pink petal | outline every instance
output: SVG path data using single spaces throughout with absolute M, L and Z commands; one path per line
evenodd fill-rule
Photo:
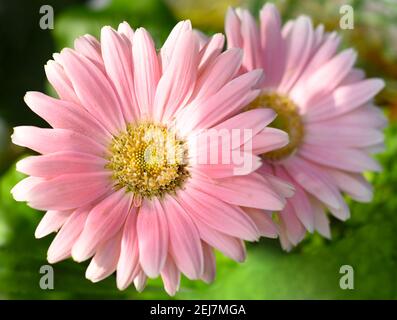
M 294 27 L 296 23 L 296 18 L 295 20 L 287 20 L 282 27 L 282 34 L 283 38 L 291 37 L 290 36 Z
M 27 92 L 24 98 L 27 105 L 37 114 L 50 124 L 53 128 L 68 129 L 89 137 L 95 138 L 96 141 L 107 146 L 111 138 L 110 133 L 93 117 L 82 107 L 71 102 L 55 99 L 39 92 Z
M 225 38 L 223 34 L 218 33 L 210 37 L 204 47 L 200 49 L 199 56 L 199 60 L 200 60 L 198 69 L 200 74 L 209 68 L 212 63 L 216 58 L 216 57 L 220 55 L 222 51 L 224 46 Z
M 362 150 L 350 148 L 338 148 L 337 151 L 328 147 L 307 145 L 303 145 L 299 150 L 299 154 L 303 157 L 319 164 L 328 166 L 334 168 L 353 172 L 374 171 L 378 172 L 382 170 L 378 162 Z
M 286 228 L 281 222 L 280 227 L 280 232 L 279 236 L 280 242 L 282 249 L 288 252 L 292 251 L 293 245 L 289 240 L 287 236 Z
M 370 202 L 373 197 L 373 189 L 370 183 L 369 184 L 361 174 L 357 174 L 349 173 L 343 171 L 337 170 L 327 169 L 327 171 L 333 178 L 335 182 L 340 189 L 345 192 L 351 197 L 356 200 L 362 202 Z
M 285 146 L 289 143 L 289 137 L 287 133 L 281 130 L 269 127 L 266 127 L 259 133 L 253 137 L 252 142 L 252 153 L 259 155 L 264 154 L 271 151 L 276 150 Z
M 58 152 L 40 156 L 31 156 L 23 159 L 16 163 L 16 169 L 20 172 L 38 177 L 51 178 L 65 174 L 99 172 L 103 172 L 104 169 L 107 162 L 105 159 L 88 154 L 77 152 Z
M 221 130 L 225 130 L 232 133 L 232 137 L 233 139 L 237 138 L 233 134 L 233 130 L 239 132 L 240 136 L 238 140 L 239 144 L 231 144 L 233 149 L 242 145 L 246 143 L 249 138 L 254 137 L 264 130 L 266 130 L 266 126 L 272 122 L 276 117 L 276 113 L 271 109 L 264 109 L 260 108 L 243 112 L 227 120 L 212 128 L 221 132 Z M 245 138 L 244 129 L 250 130 L 250 137 Z
M 81 103 L 75 92 L 72 84 L 68 77 L 67 77 L 63 68 L 60 64 L 50 59 L 44 67 L 48 81 L 49 81 L 56 91 L 60 99 L 64 101 L 72 102 L 76 104 Z
M 281 21 L 279 13 L 274 4 L 270 3 L 266 3 L 260 12 L 260 31 L 262 51 L 262 63 L 265 73 L 265 77 L 264 86 L 269 87 L 276 87 L 281 81 L 285 66 L 286 60 L 286 52 L 285 43 L 281 33 Z
M 157 84 L 160 78 L 160 68 L 153 40 L 148 32 L 144 28 L 140 28 L 135 31 L 134 38 L 134 44 L 132 47 L 134 71 L 134 85 L 136 97 L 141 114 L 141 116 L 146 117 L 152 114 L 152 110 Z
M 365 148 L 365 152 L 369 153 L 370 154 L 375 154 L 384 152 L 386 150 L 386 146 L 384 142 L 381 143 L 367 147 Z
M 198 53 L 198 43 L 196 38 L 190 30 L 180 35 L 173 51 L 168 67 L 164 72 L 158 84 L 154 100 L 154 107 L 155 119 L 166 121 L 173 116 L 175 112 L 187 102 L 193 90 L 197 75 Z
M 114 192 L 99 203 L 91 210 L 85 224 L 84 229 L 72 249 L 72 256 L 74 260 L 80 262 L 85 260 L 92 256 L 96 249 L 99 243 L 107 241 L 120 231 L 128 214 L 132 201 L 132 195 L 127 195 L 125 189 L 121 189 L 116 192 Z
M 94 282 L 98 282 L 104 279 L 113 273 L 116 269 L 120 251 L 121 232 L 116 235 L 116 236 L 109 240 L 108 240 L 97 248 L 95 255 L 91 261 L 86 271 L 86 278 Z
M 35 177 L 27 177 L 17 183 L 10 191 L 16 201 L 26 201 L 29 194 L 34 187 L 38 185 L 44 181 L 44 179 Z
M 357 82 L 364 80 L 366 76 L 364 71 L 361 69 L 353 68 L 349 73 L 342 81 L 340 84 L 340 86 L 344 86 L 356 83 Z
M 42 154 L 47 154 L 56 152 L 69 151 L 83 152 L 87 153 L 102 156 L 106 155 L 106 148 L 92 139 L 88 137 L 73 131 L 65 129 L 46 129 L 29 126 L 14 127 L 14 132 L 11 138 L 13 143 L 20 146 L 26 147 Z
M 140 264 L 143 270 L 148 277 L 154 278 L 158 276 L 163 268 L 167 258 L 168 246 L 168 230 L 166 214 L 164 212 L 158 199 L 155 198 L 151 200 L 144 200 L 138 213 L 137 224 L 137 233 L 139 248 L 139 258 Z
M 330 125 L 326 123 L 314 123 L 305 125 L 305 135 L 304 142 L 316 146 L 324 146 L 337 145 L 341 147 L 353 147 L 357 148 L 371 146 L 380 143 L 384 141 L 384 135 L 378 130 L 362 126 L 364 125 L 356 126 L 337 124 L 337 131 L 335 125 Z
M 47 211 L 45 215 L 44 215 L 36 229 L 35 233 L 35 237 L 37 238 L 41 238 L 53 232 L 57 232 L 71 215 L 73 213 L 70 211 Z
M 88 34 L 77 38 L 74 42 L 74 46 L 76 51 L 81 54 L 83 55 L 90 60 L 99 68 L 103 71 L 104 71 L 104 65 L 101 53 L 101 45 L 98 40 L 94 37 Z
M 132 44 L 134 33 L 134 31 L 133 30 L 128 23 L 124 21 L 125 22 L 120 23 L 118 27 L 118 31 L 121 35 L 125 36 Z
M 320 47 L 325 41 L 327 37 L 328 36 L 333 34 L 331 33 L 324 34 L 325 28 L 323 24 L 319 24 L 315 29 L 314 34 L 314 44 L 312 50 L 312 60 L 314 55 L 317 51 L 318 51 Z M 334 32 L 332 33 L 336 34 L 336 32 Z
M 295 185 L 295 195 L 289 200 L 297 216 L 300 221 L 309 232 L 313 232 L 314 230 L 315 219 L 313 210 L 311 205 L 305 192 L 299 185 Z
M 147 281 L 147 277 L 143 271 L 141 269 L 138 273 L 138 274 L 134 280 L 134 286 L 135 286 L 137 291 L 140 292 L 142 292 L 144 289 L 146 285 Z
M 244 53 L 243 60 L 243 65 L 248 69 L 246 70 L 251 70 L 259 68 L 263 68 L 262 59 L 263 61 L 262 47 L 261 49 L 260 36 L 259 29 L 252 14 L 247 10 L 242 10 L 240 15 L 241 21 L 241 35 L 244 40 L 242 48 Z
M 310 78 L 314 73 L 331 59 L 336 53 L 340 43 L 340 37 L 334 32 L 321 39 L 323 36 L 319 34 L 318 36 L 316 34 L 316 41 L 322 42 L 319 47 L 314 50 L 314 53 L 308 64 L 305 68 L 299 82 L 294 87 L 291 93 L 293 97 L 297 91 L 302 89 L 306 84 L 306 80 Z M 320 34 L 323 31 L 321 29 L 317 29 Z
M 71 249 L 74 243 L 77 239 L 81 232 L 84 226 L 85 221 L 88 215 L 89 208 L 80 208 L 72 213 L 63 225 L 52 242 L 48 250 L 47 256 L 47 260 L 51 263 L 55 263 L 70 257 L 71 253 Z
M 266 124 L 271 122 L 275 117 L 275 113 L 270 109 L 257 109 L 241 113 L 208 130 L 203 131 L 193 137 L 189 141 L 189 156 L 192 163 L 197 164 L 211 164 L 214 168 L 219 167 L 221 168 L 230 164 L 236 167 L 243 165 L 249 165 L 243 161 L 252 159 L 243 159 L 243 153 L 252 158 L 250 145 L 249 141 L 262 130 Z M 250 173 L 254 168 L 247 168 Z M 251 166 L 255 165 L 252 160 Z M 243 144 L 244 146 L 239 149 Z
M 329 210 L 333 216 L 342 221 L 346 221 L 349 217 L 350 219 L 350 211 L 349 207 L 346 203 L 341 195 L 339 193 L 339 200 L 340 204 L 339 208 L 328 207 Z
M 285 39 L 286 43 L 286 65 L 283 78 L 279 87 L 280 92 L 288 92 L 300 76 L 301 76 L 303 69 L 306 65 L 310 56 L 314 38 L 314 34 L 311 20 L 305 16 L 300 16 L 294 23 L 290 32 L 282 31 L 286 35 Z
M 214 281 L 216 272 L 216 266 L 215 255 L 213 249 L 209 245 L 204 242 L 202 242 L 203 251 L 204 257 L 204 272 L 202 276 L 203 281 L 207 283 L 210 283 Z
M 229 7 L 226 14 L 225 21 L 225 33 L 227 37 L 228 43 L 227 41 L 228 48 L 234 48 L 232 47 L 242 48 L 243 46 L 243 39 L 241 33 L 241 23 L 240 19 L 236 13 L 235 10 Z
M 124 226 L 121 242 L 120 256 L 117 267 L 117 286 L 119 290 L 123 290 L 127 288 L 133 280 L 137 276 L 140 269 L 139 264 L 139 252 L 137 235 L 136 230 L 137 211 L 134 206 L 129 212 Z
M 208 36 L 203 32 L 197 29 L 194 29 L 192 30 L 198 40 L 199 46 L 199 50 L 202 51 L 202 49 L 206 46 L 210 39 L 210 37 Z
M 370 105 L 365 105 L 344 114 L 329 119 L 313 122 L 314 124 L 337 127 L 338 126 L 353 126 L 357 127 L 382 129 L 386 127 L 388 123 L 388 121 L 385 115 L 381 109 L 375 106 L 368 104 Z M 311 122 L 308 122 L 308 126 Z
M 270 165 L 266 163 L 264 163 L 261 168 L 257 171 L 259 173 L 269 182 L 272 187 L 271 188 L 277 192 L 280 195 L 284 197 L 289 198 L 293 196 L 295 191 L 293 184 L 289 183 L 285 180 L 281 179 L 274 175 L 274 171 Z
M 171 254 L 178 268 L 190 279 L 196 279 L 200 278 L 203 272 L 204 265 L 203 260 L 203 254 L 199 234 L 195 225 L 185 210 L 177 201 L 168 195 L 164 200 L 164 209 L 167 217 L 169 230 L 169 245 Z
M 317 200 L 312 197 L 311 198 L 310 200 L 313 208 L 315 219 L 315 229 L 323 236 L 328 239 L 331 239 L 330 223 L 326 213 L 324 211 L 323 205 Z
M 194 217 L 194 220 L 200 220 L 213 228 L 235 237 L 251 241 L 256 241 L 259 236 L 259 232 L 253 221 L 245 214 L 243 210 L 236 206 L 231 205 L 224 202 L 215 196 L 210 195 L 199 190 L 194 186 L 188 185 L 185 190 L 178 195 L 180 200 L 183 202 L 184 207 L 189 208 L 188 212 L 191 217 Z M 208 192 L 212 192 L 211 190 L 207 190 Z M 207 213 L 211 211 L 211 215 Z
M 304 117 L 306 121 L 322 120 L 332 118 L 348 112 L 364 104 L 374 97 L 384 86 L 383 80 L 377 79 L 368 79 L 346 86 L 340 87 L 333 92 L 333 94 L 323 99 L 308 109 L 308 110 Z
M 233 49 L 230 49 L 219 55 L 214 60 L 200 75 L 198 79 L 195 87 L 195 91 L 193 95 L 193 100 L 202 101 L 208 98 L 219 90 L 236 75 L 241 65 L 242 59 L 242 51 L 237 48 Z
M 325 172 L 321 172 L 316 166 L 307 161 L 296 156 L 289 161 L 283 163 L 289 174 L 301 187 L 314 196 L 331 207 L 338 208 L 340 207 L 339 199 L 339 195 L 335 187 L 329 179 L 327 179 Z
M 173 55 L 174 55 L 174 51 L 176 47 L 176 43 L 179 41 L 179 37 L 187 31 L 191 31 L 192 29 L 191 23 L 190 20 L 184 20 L 186 21 L 181 21 L 177 23 L 170 33 L 168 37 L 164 43 L 160 51 L 161 60 L 162 66 L 162 71 L 165 72 L 169 65 Z
M 29 203 L 30 206 L 39 210 L 68 210 L 86 205 L 97 199 L 108 191 L 110 186 L 109 173 L 87 173 L 85 174 L 73 174 L 60 176 L 53 179 L 41 182 L 28 191 L 26 195 L 26 199 Z
M 235 175 L 245 175 L 254 171 L 261 166 L 261 159 L 252 154 L 252 149 L 251 142 L 252 134 L 261 130 L 262 125 L 260 122 L 257 127 L 253 129 L 249 127 L 232 129 L 223 126 L 233 125 L 234 117 L 229 121 L 225 122 L 214 128 L 201 131 L 197 134 L 189 138 L 187 142 L 189 150 L 188 160 L 192 167 L 197 168 L 213 176 L 217 174 L 219 168 L 221 175 L 226 173 L 226 176 Z M 246 118 L 244 114 L 241 114 L 236 117 L 242 119 Z M 231 171 L 228 175 L 228 170 Z
M 262 70 L 255 70 L 244 74 L 232 80 L 216 93 L 204 101 L 199 105 L 194 104 L 187 106 L 182 114 L 178 115 L 177 122 L 181 128 L 181 134 L 185 134 L 195 129 L 202 129 L 209 128 L 220 123 L 229 117 L 239 112 L 245 106 L 257 97 L 259 90 L 249 90 L 253 88 L 262 76 Z M 213 112 L 213 110 L 217 110 L 217 112 Z
M 293 177 L 295 181 L 299 183 L 301 187 L 325 204 L 334 216 L 341 220 L 346 220 L 350 215 L 349 209 L 339 191 L 332 178 L 328 175 L 327 171 L 317 166 L 309 161 L 306 161 L 296 156 L 293 160 L 285 163 L 284 164 L 288 170 L 289 174 Z
M 211 246 L 219 250 L 225 255 L 238 262 L 243 262 L 246 257 L 246 252 L 244 242 L 239 239 L 225 234 L 214 229 L 207 224 L 200 221 L 201 220 L 196 220 L 195 223 L 199 232 L 200 238 Z
M 194 164 L 194 168 L 199 172 L 211 178 L 222 178 L 234 176 L 239 175 L 245 175 L 249 173 L 253 172 L 258 169 L 262 165 L 261 158 L 257 156 L 253 156 L 251 153 L 245 152 L 241 150 L 231 150 L 229 159 L 241 159 L 243 163 L 239 163 L 239 161 L 234 161 L 237 163 L 224 163 L 214 164 L 210 162 L 208 163 L 206 162 L 202 164 L 200 162 Z M 197 162 L 197 158 L 193 161 Z
M 278 230 L 271 217 L 271 214 L 268 214 L 266 211 L 258 209 L 245 207 L 243 209 L 245 212 L 252 220 L 256 225 L 260 233 L 260 236 L 271 238 L 277 238 L 278 234 Z
M 301 188 L 299 184 L 294 182 L 294 181 L 283 168 L 282 166 L 276 166 L 275 168 L 277 176 L 287 181 L 291 181 L 295 188 L 295 193 L 289 200 L 293 209 L 294 209 L 296 215 L 300 221 L 309 232 L 314 232 L 314 213 L 308 197 L 305 191 Z
M 180 273 L 177 267 L 172 258 L 172 257 L 168 256 L 167 260 L 161 273 L 161 276 L 163 280 L 165 290 L 170 296 L 174 296 L 177 291 L 179 290 L 180 284 Z
M 266 180 L 257 173 L 252 173 L 248 175 L 229 177 L 218 180 L 216 184 L 210 182 L 206 179 L 198 176 L 191 180 L 192 185 L 206 193 L 233 205 L 251 207 L 261 209 L 279 211 L 285 206 L 285 199 L 280 196 L 274 191 Z M 195 178 L 198 182 L 194 181 Z
M 319 99 L 332 92 L 348 74 L 352 68 L 356 60 L 357 55 L 355 51 L 351 49 L 346 50 L 341 52 L 322 66 L 317 69 L 308 79 L 304 87 L 299 93 L 302 97 L 296 98 L 295 95 L 291 95 L 295 100 L 299 101 L 301 105 L 311 104 Z
M 131 122 L 139 117 L 139 112 L 137 103 L 134 92 L 132 59 L 131 48 L 131 41 L 126 41 L 123 37 L 110 27 L 104 27 L 101 31 L 102 54 L 106 71 L 107 74 L 117 92 L 120 99 L 122 112 L 126 121 Z
M 97 66 L 85 57 L 69 49 L 64 49 L 61 54 L 62 64 L 68 77 L 71 81 L 75 91 L 83 107 L 112 133 L 115 134 L 125 128 L 125 124 L 118 98 L 107 78 Z
M 284 228 L 289 241 L 294 245 L 296 245 L 305 237 L 306 230 L 301 223 L 297 217 L 295 211 L 289 202 L 286 206 L 279 214 L 281 224 L 284 225 Z

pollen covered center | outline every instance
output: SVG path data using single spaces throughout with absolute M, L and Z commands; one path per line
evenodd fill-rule
M 112 176 L 116 186 L 120 188 L 126 187 L 127 191 L 134 193 L 135 198 L 145 198 L 160 197 L 167 193 L 174 193 L 177 189 L 181 187 L 189 175 L 186 166 L 187 152 L 184 141 L 177 138 L 176 134 L 165 126 L 148 122 L 128 125 L 126 131 L 113 138 L 110 147 L 111 156 L 106 167 L 114 172 Z
M 268 92 L 259 96 L 248 108 L 252 109 L 261 107 L 273 109 L 277 114 L 277 116 L 273 122 L 268 126 L 283 130 L 289 134 L 289 143 L 282 148 L 263 154 L 262 157 L 267 160 L 274 161 L 279 161 L 293 154 L 303 141 L 304 133 L 304 126 L 296 104 L 288 97 L 275 92 Z

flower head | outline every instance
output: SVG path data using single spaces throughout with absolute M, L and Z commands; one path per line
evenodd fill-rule
M 346 220 L 349 216 L 349 210 L 341 193 L 346 193 L 355 200 L 365 202 L 371 200 L 372 194 L 371 185 L 363 178 L 363 171 L 380 171 L 379 165 L 370 155 L 382 149 L 384 140 L 381 130 L 386 123 L 383 113 L 374 106 L 372 99 L 385 85 L 381 79 L 366 79 L 362 70 L 354 68 L 356 53 L 350 48 L 338 53 L 340 38 L 335 32 L 331 33 L 325 32 L 323 25 L 313 28 L 311 20 L 307 17 L 301 16 L 282 25 L 279 13 L 273 4 L 266 4 L 260 12 L 260 22 L 258 27 L 254 18 L 247 10 L 231 9 L 227 12 L 225 26 L 228 43 L 228 48 L 238 47 L 244 50 L 242 72 L 263 67 L 265 79 L 260 83 L 261 93 L 255 101 L 248 105 L 247 109 L 270 108 L 276 111 L 278 116 L 271 126 L 284 130 L 289 134 L 290 142 L 284 147 L 274 151 L 258 150 L 265 162 L 258 172 L 264 175 L 273 174 L 293 184 L 296 192 L 278 217 L 281 245 L 288 250 L 302 240 L 307 230 L 311 232 L 316 230 L 325 237 L 330 237 L 329 221 L 326 214 L 327 208 L 337 219 Z
M 212 281 L 215 275 L 214 247 L 238 262 L 245 259 L 244 240 L 255 241 L 261 236 L 276 237 L 278 232 L 268 213 L 257 214 L 256 209 L 279 210 L 283 208 L 286 196 L 291 196 L 291 186 L 253 172 L 261 165 L 260 157 L 253 154 L 252 148 L 264 147 L 270 150 L 286 145 L 289 139 L 283 131 L 265 128 L 275 117 L 274 111 L 260 108 L 241 113 L 244 107 L 255 99 L 260 91 L 255 88 L 263 73 L 258 69 L 240 75 L 242 56 L 240 49 L 232 49 L 222 53 L 224 38 L 220 33 L 205 41 L 193 31 L 189 21 L 182 21 L 175 27 L 158 54 L 150 34 L 143 28 L 133 31 L 127 23 L 122 23 L 116 31 L 107 26 L 102 29 L 100 42 L 89 35 L 76 39 L 75 49 L 65 49 L 45 66 L 48 79 L 57 92 L 59 100 L 37 92 L 28 92 L 24 99 L 32 110 L 48 122 L 53 128 L 16 127 L 12 139 L 14 143 L 31 149 L 41 154 L 23 159 L 17 165 L 17 170 L 30 175 L 11 190 L 16 200 L 25 201 L 33 208 L 47 211 L 35 232 L 38 239 L 52 232 L 58 232 L 48 251 L 48 260 L 52 263 L 71 257 L 78 262 L 92 258 L 86 273 L 87 278 L 96 282 L 117 271 L 117 286 L 123 290 L 133 281 L 138 290 L 143 290 L 147 277 L 162 277 L 166 291 L 171 295 L 178 291 L 181 273 L 192 279 Z M 258 135 L 267 139 L 258 145 Z M 253 212 L 245 212 L 241 207 L 253 208 Z M 224 135 L 211 137 L 209 131 Z

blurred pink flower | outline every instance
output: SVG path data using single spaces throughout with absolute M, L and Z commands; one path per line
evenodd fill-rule
M 381 130 L 386 124 L 385 118 L 380 110 L 373 105 L 372 98 L 385 86 L 381 79 L 365 79 L 364 71 L 354 68 L 357 53 L 350 48 L 337 53 L 340 40 L 338 34 L 325 32 L 322 24 L 314 29 L 310 18 L 302 16 L 281 25 L 279 12 L 273 4 L 266 4 L 260 12 L 260 22 L 259 27 L 249 11 L 240 9 L 229 9 L 226 16 L 225 29 L 229 48 L 241 47 L 244 51 L 242 72 L 259 68 L 264 68 L 264 79 L 260 86 L 262 92 L 258 99 L 249 105 L 248 110 L 266 107 L 274 109 L 279 115 L 271 125 L 287 132 L 290 138 L 289 144 L 277 151 L 269 152 L 266 148 L 255 150 L 257 154 L 263 154 L 266 163 L 257 171 L 265 175 L 273 174 L 292 183 L 296 190 L 295 195 L 290 199 L 278 218 L 280 230 L 280 240 L 284 249 L 289 250 L 303 239 L 307 229 L 310 233 L 316 230 L 325 237 L 330 238 L 329 222 L 326 214 L 327 208 L 332 215 L 341 220 L 349 218 L 349 209 L 341 193 L 345 193 L 357 201 L 366 202 L 370 201 L 372 196 L 371 186 L 362 175 L 366 171 L 380 171 L 380 166 L 370 155 L 382 149 L 384 138 Z
M 288 144 L 287 133 L 272 129 L 268 133 L 266 127 L 275 117 L 274 110 L 262 109 L 241 113 L 242 108 L 258 96 L 259 90 L 253 88 L 262 76 L 261 69 L 238 75 L 242 60 L 241 49 L 232 49 L 222 53 L 224 37 L 218 33 L 206 42 L 193 32 L 189 21 L 182 21 L 175 27 L 158 54 L 150 34 L 143 28 L 133 31 L 127 23 L 121 23 L 117 32 L 108 26 L 102 29 L 100 42 L 88 34 L 76 40 L 74 49 L 65 49 L 48 62 L 45 68 L 48 79 L 61 99 L 56 99 L 37 92 L 28 92 L 24 98 L 28 106 L 51 125 L 52 129 L 24 126 L 15 128 L 12 139 L 15 144 L 29 148 L 41 154 L 21 160 L 17 165 L 17 170 L 29 175 L 12 189 L 15 200 L 26 201 L 33 208 L 47 211 L 36 231 L 36 238 L 58 231 L 48 251 L 48 259 L 51 264 L 70 257 L 79 262 L 92 258 L 85 275 L 95 283 L 117 271 L 117 287 L 124 290 L 132 281 L 140 292 L 145 286 L 147 277 L 153 278 L 161 275 L 166 290 L 171 296 L 178 290 L 181 272 L 189 278 L 211 282 L 215 275 L 214 247 L 238 262 L 245 259 L 244 240 L 255 241 L 261 236 L 277 237 L 277 230 L 269 214 L 246 213 L 239 206 L 270 210 L 281 210 L 285 203 L 284 195 L 291 196 L 291 187 L 278 181 L 276 188 L 273 181 L 254 172 L 261 164 L 259 157 L 245 151 L 246 139 L 233 148 L 229 145 L 229 154 L 242 150 L 252 165 L 245 174 L 235 174 L 237 163 L 200 164 L 193 159 L 219 147 L 216 143 L 193 145 L 187 143 L 191 136 L 200 137 L 204 129 L 230 130 L 250 130 L 253 136 L 267 136 L 270 150 Z M 174 159 L 168 159 L 169 150 L 176 152 Z

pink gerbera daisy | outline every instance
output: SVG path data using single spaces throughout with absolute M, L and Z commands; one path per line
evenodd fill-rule
M 273 210 L 283 209 L 285 196 L 291 196 L 291 187 L 273 177 L 263 177 L 253 172 L 262 164 L 247 146 L 256 147 L 255 136 L 266 136 L 269 151 L 289 143 L 287 134 L 279 130 L 265 128 L 276 116 L 272 109 L 259 109 L 241 113 L 243 107 L 254 100 L 260 91 L 254 88 L 262 76 L 262 71 L 256 70 L 239 75 L 243 55 L 239 48 L 222 52 L 224 37 L 218 33 L 206 42 L 192 30 L 189 20 L 175 26 L 158 54 L 149 32 L 141 28 L 134 32 L 127 23 L 121 23 L 117 32 L 108 26 L 102 29 L 100 42 L 88 35 L 75 40 L 75 49 L 65 49 L 48 62 L 45 68 L 48 79 L 59 96 L 59 100 L 37 92 L 28 92 L 24 98 L 30 108 L 51 125 L 51 129 L 24 126 L 15 128 L 12 139 L 15 144 L 29 148 L 41 154 L 21 160 L 17 165 L 17 170 L 30 175 L 11 190 L 16 200 L 25 201 L 33 208 L 47 211 L 36 231 L 37 238 L 58 231 L 47 253 L 49 262 L 54 263 L 72 256 L 78 262 L 92 258 L 86 273 L 88 279 L 97 283 L 117 270 L 117 287 L 124 290 L 133 281 L 138 291 L 143 289 L 147 278 L 162 277 L 166 291 L 171 295 L 178 291 L 181 273 L 192 279 L 213 280 L 215 273 L 214 247 L 238 262 L 246 258 L 243 240 L 256 241 L 260 236 L 277 237 L 277 230 L 269 215 L 243 211 L 239 206 Z M 197 144 L 208 129 L 230 132 L 248 130 L 252 135 L 239 134 L 240 142 L 230 141 L 220 146 L 232 155 L 242 153 L 250 165 L 239 171 L 241 163 L 231 162 L 201 163 L 195 159 L 219 149 L 218 140 Z
M 258 68 L 264 68 L 264 80 L 259 87 L 263 90 L 255 102 L 250 104 L 246 109 L 255 109 L 263 107 L 271 108 L 277 112 L 278 116 L 271 126 L 285 130 L 289 134 L 290 140 L 289 144 L 281 149 L 262 155 L 265 162 L 258 172 L 265 174 L 271 173 L 292 183 L 296 190 L 295 194 L 288 202 L 281 214 L 277 216 L 280 228 L 280 238 L 283 248 L 288 250 L 304 238 L 306 231 L 312 232 L 316 230 L 325 237 L 330 238 L 329 222 L 326 214 L 327 208 L 337 219 L 344 220 L 349 217 L 349 210 L 341 193 L 345 193 L 357 201 L 366 202 L 371 200 L 372 192 L 370 184 L 364 179 L 363 174 L 366 170 L 379 171 L 381 167 L 370 155 L 382 149 L 384 137 L 381 130 L 387 122 L 381 111 L 373 105 L 372 98 L 385 86 L 381 79 L 366 79 L 362 70 L 354 68 L 356 53 L 351 48 L 337 53 L 340 39 L 336 33 L 326 33 L 322 24 L 314 29 L 311 21 L 308 17 L 302 16 L 287 23 L 282 27 L 278 11 L 273 4 L 266 4 L 260 12 L 260 24 L 258 28 L 253 16 L 247 10 L 229 9 L 226 16 L 225 28 L 229 48 L 239 47 L 244 49 L 243 68 L 244 72 Z

